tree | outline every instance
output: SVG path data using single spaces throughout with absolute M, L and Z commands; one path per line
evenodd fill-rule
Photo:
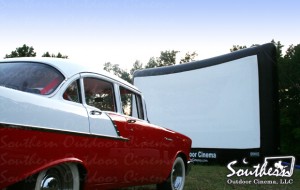
M 64 55 L 63 56 L 60 52 L 56 55 L 54 54 L 50 54 L 48 51 L 41 56 L 43 57 L 48 57 L 59 58 L 68 59 L 68 56 Z
M 133 67 L 130 71 L 130 74 L 133 75 L 133 73 L 137 70 L 139 70 L 143 69 L 143 64 L 139 61 L 137 59 L 133 65 Z
M 110 62 L 106 62 L 103 69 L 108 72 L 112 73 L 117 76 L 121 78 L 130 83 L 132 82 L 131 75 L 126 71 L 120 68 L 119 64 L 111 64 Z
M 176 63 L 176 56 L 179 51 L 175 51 L 175 50 L 170 51 L 166 50 L 168 51 L 161 51 L 161 53 L 159 57 L 157 58 L 151 57 L 145 67 L 146 68 L 152 68 L 166 66 L 175 65 Z
M 195 56 L 196 57 L 199 55 L 195 52 L 191 53 L 191 54 L 188 52 L 186 53 L 184 58 L 181 58 L 180 63 L 180 64 L 190 62 L 195 60 Z
M 230 52 L 232 52 L 243 49 L 247 48 L 247 46 L 243 45 L 244 46 L 237 45 L 233 45 L 233 46 L 230 50 Z
M 296 48 L 294 45 L 290 45 L 286 52 L 285 56 L 283 57 L 288 60 L 294 59 L 292 58 L 295 56 L 296 52 L 297 45 Z
M 158 60 L 158 65 L 159 67 L 164 66 L 168 66 L 177 64 L 176 63 L 176 56 L 178 52 L 179 54 L 179 51 L 175 51 L 173 50 L 171 51 L 162 51 L 160 56 Z
M 41 56 L 43 57 L 52 57 L 48 51 Z M 52 53 L 52 55 L 53 55 L 53 54 Z M 55 55 L 54 54 L 54 56 L 55 56 Z
M 280 114 L 280 118 L 281 142 L 282 153 L 287 154 L 296 155 L 300 155 L 300 44 L 296 45 L 298 46 L 290 45 L 285 55 L 278 60 L 279 84 L 279 98 Z M 281 50 L 283 46 L 277 41 L 276 46 L 278 50 L 277 50 L 282 56 Z
M 151 57 L 145 67 L 146 68 L 153 68 L 158 67 L 158 61 L 153 57 Z
M 36 56 L 36 52 L 35 52 L 33 47 L 32 46 L 30 47 L 25 44 L 21 47 L 16 48 L 16 50 L 11 52 L 11 54 L 6 54 L 5 58 L 21 57 L 34 57 Z
M 271 42 L 272 43 L 276 46 L 277 54 L 277 58 L 278 62 L 280 58 L 281 59 L 283 56 L 282 52 L 282 48 L 285 47 L 279 42 L 281 41 L 275 42 L 275 41 L 273 38 Z

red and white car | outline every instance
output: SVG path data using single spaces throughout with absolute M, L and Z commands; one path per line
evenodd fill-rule
M 190 164 L 189 154 L 191 146 L 191 139 L 177 132 L 148 123 L 145 103 L 140 91 L 135 87 L 121 79 L 103 71 L 97 67 L 78 64 L 67 60 L 51 58 L 15 58 L 0 60 L 0 189 L 52 190 L 107 189 L 146 184 L 157 184 L 158 189 L 182 190 Z

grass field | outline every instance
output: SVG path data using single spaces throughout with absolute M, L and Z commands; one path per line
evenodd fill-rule
M 246 177 L 240 178 L 248 181 L 250 180 L 252 184 L 248 185 L 234 184 L 228 184 L 227 181 L 229 178 L 225 177 L 230 173 L 226 166 L 216 166 L 206 165 L 208 166 L 194 165 L 191 172 L 187 177 L 186 180 L 185 190 L 245 190 L 300 190 L 300 170 L 294 170 L 294 174 L 293 174 L 292 178 L 270 177 Z M 128 188 L 125 190 L 155 190 L 155 185 L 150 185 L 148 186 L 136 187 Z M 255 182 L 261 183 L 262 181 L 267 182 L 274 181 L 279 184 L 253 184 L 255 179 Z M 293 180 L 292 184 L 280 184 L 280 179 L 286 179 L 286 181 Z M 229 179 L 236 180 L 241 179 L 236 177 Z

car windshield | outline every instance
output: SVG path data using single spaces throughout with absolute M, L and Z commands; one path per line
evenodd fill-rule
M 26 92 L 38 94 L 45 95 L 51 94 L 61 83 L 64 79 L 64 76 L 57 70 L 50 66 L 43 64 L 39 63 L 23 62 L 11 62 L 7 63 L 0 63 L 0 86 L 2 86 Z

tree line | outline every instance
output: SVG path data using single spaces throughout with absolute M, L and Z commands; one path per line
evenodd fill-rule
M 288 155 L 295 155 L 300 157 L 300 44 L 296 45 L 290 45 L 284 54 L 282 50 L 284 46 L 279 41 L 275 42 L 273 39 L 271 42 L 275 44 L 277 51 L 278 83 L 279 87 L 278 91 L 279 95 L 280 125 L 280 137 L 281 153 Z M 114 74 L 127 81 L 132 83 L 132 77 L 135 70 L 182 64 L 189 62 L 194 61 L 198 54 L 196 52 L 186 53 L 184 57 L 180 58 L 179 64 L 175 62 L 179 51 L 171 50 L 161 51 L 159 57 L 151 57 L 145 65 L 138 60 L 134 62 L 130 71 L 125 70 L 120 67 L 120 65 L 109 62 L 104 63 L 103 69 Z M 33 47 L 30 47 L 25 44 L 22 46 L 17 48 L 9 54 L 5 54 L 5 58 L 20 57 L 35 57 L 36 53 Z M 68 58 L 69 57 L 60 53 L 56 54 L 50 54 L 49 52 L 45 52 L 42 57 Z M 230 50 L 231 52 L 246 48 L 246 45 L 234 45 Z M 256 45 L 254 44 L 249 46 Z
M 36 57 L 36 52 L 35 52 L 33 47 L 31 45 L 30 47 L 25 44 L 23 46 L 19 47 L 18 47 L 9 54 L 6 54 L 4 58 L 8 58 L 21 57 Z M 59 52 L 56 56 L 55 54 L 50 54 L 47 50 L 42 56 L 42 57 L 46 57 L 61 58 L 67 59 L 69 57 L 65 55 L 63 55 Z

